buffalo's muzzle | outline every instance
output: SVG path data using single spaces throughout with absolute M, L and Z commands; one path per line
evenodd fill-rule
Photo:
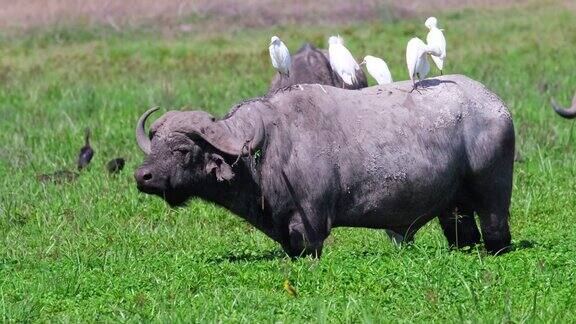
M 155 181 L 153 174 L 149 168 L 143 166 L 137 169 L 134 174 L 135 179 L 137 183 L 137 185 L 140 190 L 144 190 L 148 188 L 153 187 L 154 179 Z

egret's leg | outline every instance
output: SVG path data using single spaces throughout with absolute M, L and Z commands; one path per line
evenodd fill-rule
M 420 90 L 416 89 L 418 88 L 418 83 L 419 85 L 420 81 L 416 82 L 414 82 L 413 87 L 413 89 L 409 92 L 411 93 L 416 90 L 419 94 L 421 94 Z
M 418 80 L 418 81 L 413 80 L 413 88 L 411 92 L 415 90 L 417 90 L 418 85 L 420 82 L 421 81 L 420 74 L 417 72 L 415 75 Z

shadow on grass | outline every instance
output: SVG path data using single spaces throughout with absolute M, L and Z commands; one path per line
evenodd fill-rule
M 269 261 L 279 259 L 287 258 L 286 254 L 278 250 L 273 250 L 275 251 L 270 251 L 259 254 L 252 253 L 232 254 L 225 256 L 219 256 L 206 260 L 210 263 L 216 263 L 229 262 L 233 263 L 246 262 Z
M 279 250 L 272 251 L 268 251 L 261 254 L 252 253 L 230 254 L 226 256 L 217 256 L 207 260 L 208 263 L 220 263 L 225 262 L 236 263 L 247 262 L 270 261 L 280 259 L 289 258 L 285 253 Z M 350 253 L 349 256 L 359 258 L 382 257 L 389 257 L 391 253 L 378 250 L 365 250 L 363 251 L 355 251 Z M 497 255 L 502 255 L 521 250 L 534 248 L 537 244 L 536 242 L 528 240 L 523 240 L 512 244 L 509 250 L 504 253 Z M 456 248 L 450 248 L 449 251 L 454 251 L 462 253 L 478 253 L 477 249 L 479 249 L 485 253 L 484 246 L 480 244 L 474 247 Z M 414 244 L 404 244 L 397 249 L 415 250 Z M 422 250 L 422 247 L 417 248 Z
M 510 247 L 506 249 L 493 255 L 497 256 L 504 255 L 513 252 L 519 251 L 521 250 L 534 248 L 538 244 L 534 241 L 528 240 L 522 240 L 515 243 L 514 242 L 509 246 Z M 467 253 L 478 253 L 478 249 L 484 254 L 489 255 L 485 248 L 485 247 L 482 243 L 476 245 L 473 247 L 467 247 L 459 248 L 451 247 L 450 250 Z

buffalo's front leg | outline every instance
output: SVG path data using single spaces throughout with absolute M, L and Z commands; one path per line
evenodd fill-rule
M 288 176 L 286 170 L 282 170 L 281 175 L 284 181 L 286 188 L 292 199 L 292 208 L 283 219 L 283 226 L 284 237 L 282 245 L 287 254 L 292 257 L 307 256 L 309 255 L 317 258 L 321 256 L 324 241 L 330 233 L 331 225 L 331 221 L 329 217 L 331 208 L 327 202 L 332 201 L 332 197 L 324 195 L 314 190 L 314 183 L 305 184 L 305 181 L 299 181 L 299 186 L 295 188 L 290 181 Z M 293 177 L 303 180 L 311 180 L 303 177 L 295 170 Z M 330 176 L 323 177 L 318 174 L 318 178 L 326 179 L 330 179 Z M 322 170 L 317 173 L 321 174 Z M 326 182 L 324 185 L 329 186 Z
M 286 253 L 291 257 L 311 256 L 317 258 L 321 256 L 324 241 L 328 235 L 328 234 L 324 227 L 319 228 L 317 222 L 314 222 L 297 212 L 290 219 L 287 225 L 285 239 L 282 245 Z

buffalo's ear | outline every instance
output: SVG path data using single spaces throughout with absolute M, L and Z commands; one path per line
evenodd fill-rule
M 209 174 L 214 173 L 218 181 L 222 181 L 224 180 L 229 181 L 233 179 L 235 175 L 230 165 L 225 161 L 223 157 L 217 154 L 210 154 L 207 158 L 206 165 L 206 172 Z

